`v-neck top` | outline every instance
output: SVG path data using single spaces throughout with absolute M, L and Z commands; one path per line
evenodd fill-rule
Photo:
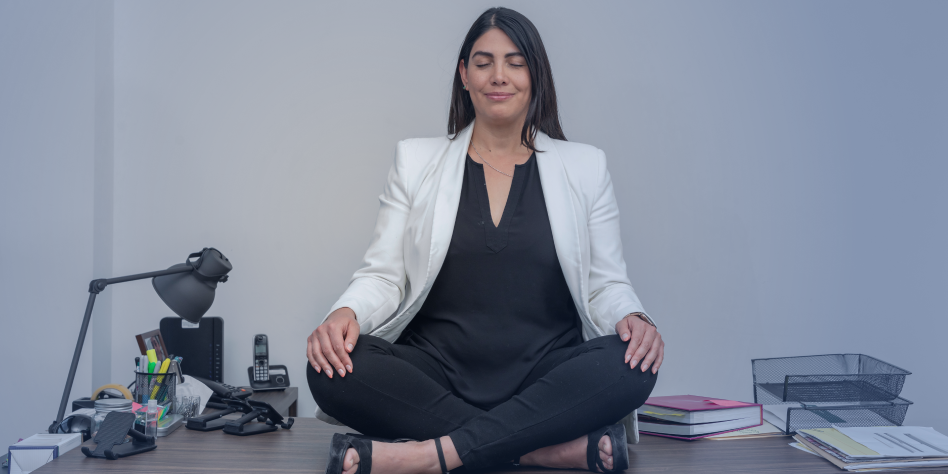
M 579 318 L 556 254 L 549 218 L 534 153 L 523 165 L 516 165 L 508 197 L 499 225 L 493 225 L 483 166 L 467 156 L 459 205 L 451 242 L 441 269 L 422 307 L 397 342 L 420 348 L 441 365 L 455 395 L 478 407 L 490 409 L 515 395 L 538 361 L 551 350 L 582 344 Z

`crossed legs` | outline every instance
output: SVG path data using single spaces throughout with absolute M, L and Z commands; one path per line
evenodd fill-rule
M 553 351 L 541 360 L 514 397 L 487 411 L 473 406 L 453 394 L 440 366 L 423 352 L 410 346 L 392 344 L 377 337 L 362 335 L 351 355 L 354 371 L 343 377 L 329 378 L 317 373 L 307 364 L 307 377 L 314 398 L 323 411 L 352 428 L 368 435 L 387 438 L 442 439 L 447 459 L 457 456 L 458 461 L 470 469 L 491 467 L 524 456 L 523 461 L 542 458 L 546 447 L 572 443 L 578 446 L 582 436 L 602 426 L 616 422 L 644 402 L 654 386 L 657 375 L 631 368 L 623 362 L 627 345 L 616 336 L 599 337 L 577 346 Z M 427 449 L 423 443 L 416 449 Z

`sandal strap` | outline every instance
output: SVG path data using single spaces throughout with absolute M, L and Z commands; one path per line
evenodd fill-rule
M 440 438 L 435 438 L 434 440 L 438 456 L 441 469 L 443 474 L 448 474 L 449 472 L 447 469 L 441 443 Z
M 621 472 L 628 468 L 628 460 L 625 431 L 621 424 L 602 427 L 588 434 L 587 449 L 587 464 L 590 471 L 596 472 L 598 470 L 602 472 Z M 598 444 L 601 437 L 609 435 L 613 450 L 613 469 L 607 471 L 599 454 Z
M 356 474 L 370 474 L 372 466 L 372 440 L 354 438 L 350 438 L 350 445 L 356 449 L 360 458 L 359 467 Z
M 604 472 L 604 467 L 599 456 L 599 447 L 598 449 L 599 440 L 605 433 L 605 428 L 601 428 L 589 433 L 587 441 L 587 466 L 589 471 L 596 472 L 598 467 Z

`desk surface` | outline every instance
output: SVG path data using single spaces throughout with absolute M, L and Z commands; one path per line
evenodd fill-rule
M 151 473 L 264 472 L 301 473 L 310 474 L 324 472 L 328 459 L 329 444 L 332 434 L 346 429 L 324 423 L 313 418 L 298 418 L 292 429 L 245 437 L 226 435 L 222 431 L 200 432 L 181 428 L 168 437 L 159 438 L 157 450 L 114 461 L 87 458 L 76 448 L 34 472 L 38 474 L 67 473 L 132 472 L 143 474 Z M 712 473 L 765 473 L 838 474 L 844 472 L 823 459 L 790 447 L 788 437 L 721 441 L 704 440 L 691 442 L 642 435 L 641 444 L 630 446 L 632 467 L 626 472 L 643 473 L 707 474 Z M 531 473 L 550 474 L 553 470 L 512 468 L 492 472 Z M 933 469 L 898 472 L 933 473 Z

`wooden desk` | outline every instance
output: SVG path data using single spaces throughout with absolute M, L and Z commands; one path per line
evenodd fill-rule
M 310 474 L 324 472 L 328 460 L 329 442 L 334 432 L 346 432 L 345 428 L 327 424 L 312 418 L 298 418 L 292 429 L 245 437 L 228 435 L 221 431 L 201 432 L 180 428 L 168 437 L 159 438 L 157 450 L 114 461 L 86 458 L 77 447 L 35 472 L 39 474 L 62 473 L 132 472 L 139 473 L 189 473 L 224 472 L 228 473 L 271 472 Z M 642 435 L 642 443 L 629 446 L 632 467 L 626 472 L 680 474 L 736 473 L 740 474 L 761 473 L 839 474 L 844 472 L 823 459 L 787 446 L 791 438 L 772 438 L 749 440 L 714 441 L 708 440 L 690 442 Z M 511 467 L 493 472 L 551 474 L 552 470 Z M 900 471 L 906 473 L 948 472 L 948 469 Z

